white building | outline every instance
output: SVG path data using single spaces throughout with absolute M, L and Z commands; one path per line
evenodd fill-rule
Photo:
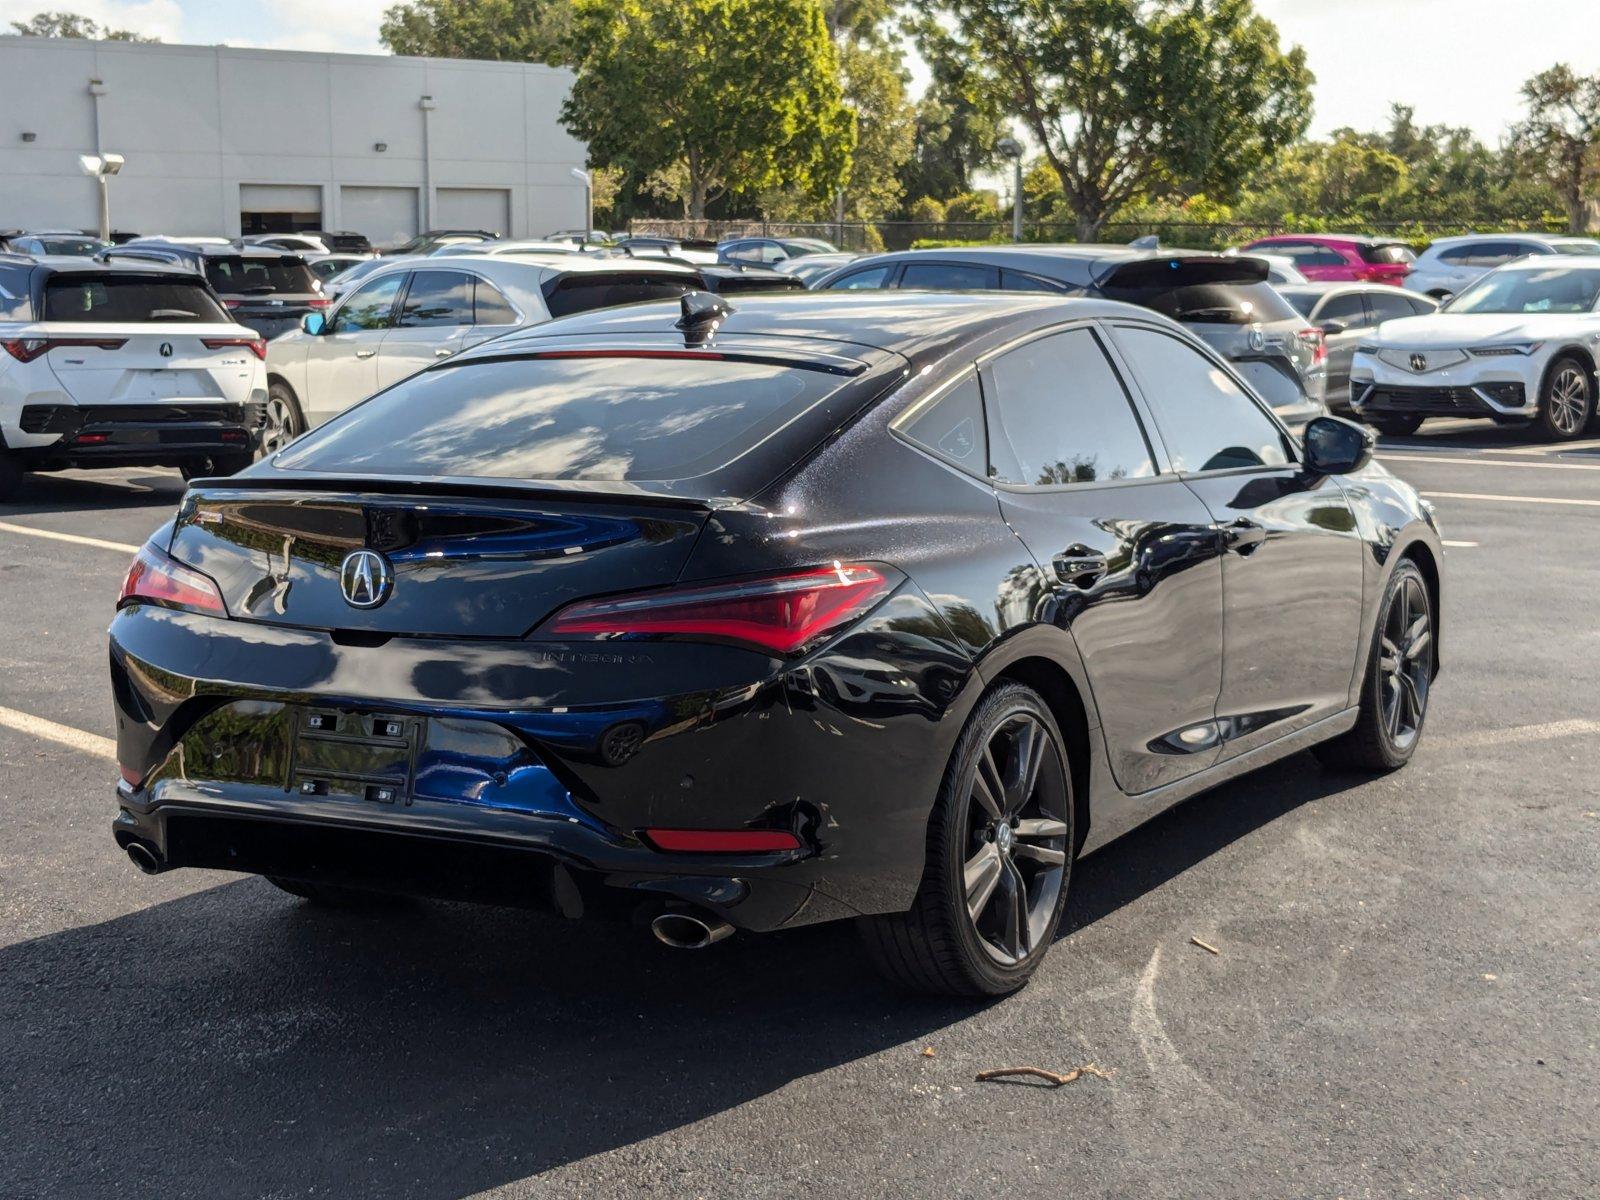
M 559 111 L 572 83 L 570 71 L 533 64 L 350 55 L 0 36 L 0 228 L 95 228 L 99 219 L 96 181 L 82 173 L 78 156 L 102 151 L 122 154 L 127 163 L 110 183 L 112 227 L 147 234 L 220 235 L 319 228 L 362 232 L 379 245 L 394 244 L 426 228 L 482 228 L 521 238 L 584 226 L 585 190 L 570 172 L 585 165 L 587 149 L 560 126 Z

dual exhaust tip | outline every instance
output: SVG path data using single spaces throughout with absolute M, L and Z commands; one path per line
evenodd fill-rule
M 714 916 L 681 909 L 669 909 L 655 916 L 651 923 L 651 931 L 659 942 L 674 949 L 704 949 L 734 934 L 734 926 Z

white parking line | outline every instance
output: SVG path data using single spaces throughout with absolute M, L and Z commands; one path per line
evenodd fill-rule
M 1497 452 L 1521 455 L 1540 455 L 1569 452 L 1576 450 L 1593 450 L 1600 449 L 1600 439 L 1584 439 L 1550 445 L 1542 445 L 1522 447 L 1509 447 Z
M 1488 746 L 1554 740 L 1567 737 L 1600 735 L 1600 720 L 1588 719 L 1571 719 L 1561 721 L 1435 737 L 1430 744 L 1436 747 L 1442 745 L 1451 747 Z
M 84 753 L 116 761 L 116 746 L 113 740 L 0 705 L 0 725 L 28 735 L 45 739 Z
M 1564 505 L 1588 507 L 1600 507 L 1600 499 L 1576 499 L 1469 493 L 1443 492 L 1428 491 L 1421 494 L 1430 499 L 1438 498 L 1449 499 L 1551 505 Z
M 1448 548 L 1476 548 L 1480 545 L 1477 541 L 1458 540 L 1443 540 L 1442 545 Z
M 1554 469 L 1600 471 L 1600 463 L 1572 463 L 1550 462 L 1512 461 L 1483 458 L 1472 458 L 1431 455 L 1383 454 L 1378 456 L 1383 461 L 1422 462 L 1453 466 L 1462 465 L 1533 469 Z
M 131 554 L 136 554 L 141 550 L 139 546 L 96 538 L 41 529 L 0 521 L 0 532 L 24 535 Z

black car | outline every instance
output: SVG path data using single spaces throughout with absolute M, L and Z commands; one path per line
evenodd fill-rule
M 1214 353 L 1164 317 L 1128 305 L 1036 295 L 809 294 L 721 299 L 707 295 L 588 314 L 511 334 L 406 379 L 233 478 L 197 483 L 131 568 L 109 635 L 121 774 L 113 836 L 144 871 L 208 866 L 258 873 L 307 899 L 339 903 L 372 888 L 543 906 L 569 916 L 633 915 L 670 945 L 702 946 L 727 935 L 851 917 L 889 974 L 915 987 L 961 994 L 1002 994 L 1024 984 L 1055 936 L 1075 859 L 1199 791 L 1308 747 L 1339 767 L 1395 769 L 1416 750 L 1438 661 L 1441 547 L 1428 507 L 1371 458 L 1371 434 L 1336 417 L 1314 420 L 1300 445 Z
M 692 263 L 684 262 L 699 274 L 707 291 L 726 296 L 763 292 L 786 292 L 807 290 L 804 282 L 796 276 L 786 274 L 764 267 L 736 263 L 714 264 Z
M 257 246 L 243 246 L 220 239 L 169 240 L 161 239 L 139 239 L 102 252 L 98 257 L 103 261 L 167 263 L 186 266 L 204 276 L 236 320 L 268 340 L 299 326 L 302 318 L 309 313 L 326 311 L 330 302 L 322 292 L 321 283 L 298 254 Z

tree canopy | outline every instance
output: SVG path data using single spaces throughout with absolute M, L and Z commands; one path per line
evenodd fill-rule
M 64 11 L 43 11 L 24 21 L 11 21 L 13 34 L 25 36 L 121 41 L 139 43 L 155 43 L 161 39 L 128 30 L 108 27 L 80 14 Z
M 387 9 L 380 25 L 380 41 L 395 54 L 447 58 L 536 62 L 560 65 L 569 62 L 573 15 L 571 0 L 409 0 Z
M 1581 76 L 1563 63 L 1532 77 L 1521 91 L 1528 108 L 1528 116 L 1513 129 L 1512 142 L 1523 165 L 1555 188 L 1567 210 L 1570 230 L 1577 233 L 1588 225 L 1588 200 L 1597 177 L 1597 159 L 1600 155 L 1600 76 Z

